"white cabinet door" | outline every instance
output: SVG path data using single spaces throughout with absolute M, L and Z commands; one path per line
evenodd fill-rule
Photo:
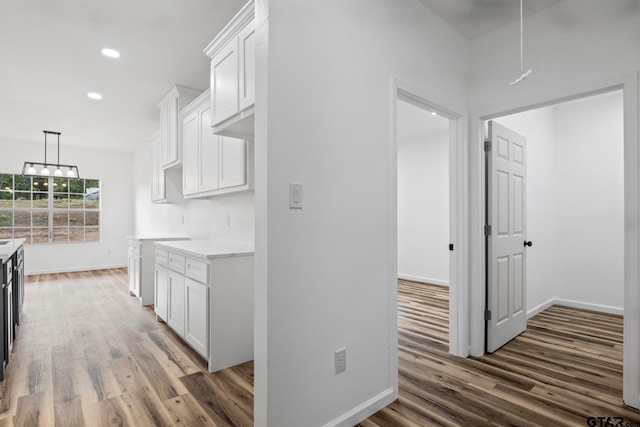
M 129 289 L 130 293 L 134 293 L 135 295 L 134 289 L 135 291 L 135 258 L 133 254 L 129 252 L 128 257 L 128 275 Z
M 170 132 L 170 120 L 169 116 L 168 105 L 164 105 L 160 110 L 160 148 L 159 165 L 163 165 L 167 162 L 168 154 L 167 152 L 169 143 L 168 140 Z
M 167 319 L 168 297 L 168 272 L 166 268 L 156 264 L 155 269 L 155 293 L 154 308 L 156 315 L 166 321 Z
M 134 254 L 130 254 L 128 261 L 129 289 L 130 293 L 134 294 L 135 296 L 140 297 L 140 259 L 138 255 Z
M 208 340 L 209 334 L 209 306 L 208 287 L 191 279 L 185 278 L 185 285 L 186 318 L 185 325 L 185 338 L 188 343 L 205 358 L 208 358 L 209 352 Z
M 256 103 L 255 102 L 255 24 L 252 20 L 238 35 L 239 45 L 239 112 Z
M 229 118 L 238 112 L 238 38 L 234 39 L 214 56 L 211 61 L 211 106 L 212 112 L 211 125 L 214 126 Z
M 168 129 L 168 134 L 165 140 L 165 145 L 163 148 L 165 155 L 162 166 L 166 167 L 180 161 L 180 151 L 178 133 L 178 98 L 174 98 L 169 101 L 167 105 Z
M 151 160 L 152 164 L 151 169 L 151 201 L 161 201 L 165 199 L 165 171 L 160 166 L 160 158 L 161 150 L 160 143 L 156 141 L 152 144 L 151 153 Z
M 172 97 L 166 101 L 160 110 L 160 130 L 161 152 L 160 164 L 162 168 L 175 164 L 180 159 L 179 154 L 177 121 L 178 119 L 178 97 Z
M 200 163 L 199 146 L 199 126 L 198 122 L 199 118 L 197 111 L 184 118 L 183 125 L 183 194 L 188 195 L 199 193 L 199 167 Z
M 185 280 L 184 276 L 173 271 L 168 271 L 168 304 L 167 323 L 180 336 L 184 337 L 185 311 Z
M 211 109 L 208 107 L 204 107 L 199 111 L 200 119 L 200 146 L 199 169 L 199 191 L 201 192 L 217 190 L 219 187 L 219 173 L 220 169 L 219 164 L 220 157 L 219 150 L 219 137 L 213 134 L 211 128 L 211 121 L 210 117 Z
M 223 136 L 220 136 L 220 154 L 221 158 L 220 165 L 220 188 L 227 188 L 246 184 L 246 141 L 240 139 Z

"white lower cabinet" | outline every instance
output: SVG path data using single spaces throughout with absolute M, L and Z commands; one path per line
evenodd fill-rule
M 168 297 L 168 271 L 166 267 L 156 264 L 155 269 L 155 292 L 154 309 L 157 316 L 166 321 L 167 319 Z
M 189 278 L 185 278 L 185 303 L 186 307 L 185 318 L 185 339 L 193 348 L 206 358 L 208 358 L 209 354 L 208 344 L 209 340 L 209 301 L 208 294 L 209 290 L 206 284 L 199 283 Z
M 129 277 L 129 293 L 136 296 L 140 299 L 140 247 L 135 243 L 129 240 L 129 251 L 128 255 L 129 259 L 128 267 Z
M 168 314 L 167 323 L 179 336 L 184 336 L 185 312 L 185 279 L 183 275 L 170 270 L 168 274 Z
M 227 254 L 217 254 L 210 259 L 204 253 L 200 256 L 190 255 L 183 251 L 172 251 L 171 245 L 184 246 L 191 242 L 158 242 L 156 250 L 156 315 L 162 319 L 195 350 L 208 360 L 209 371 L 213 372 L 248 361 L 253 360 L 253 254 L 239 256 L 234 251 Z

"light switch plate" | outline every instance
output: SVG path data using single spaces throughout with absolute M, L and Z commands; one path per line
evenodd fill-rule
M 298 183 L 289 183 L 289 209 L 302 209 L 302 184 Z

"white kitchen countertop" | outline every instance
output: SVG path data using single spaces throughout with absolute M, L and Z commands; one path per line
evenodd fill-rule
M 9 242 L 5 244 L 0 244 L 0 259 L 6 259 L 13 255 L 13 254 L 17 249 L 25 243 L 25 239 L 2 239 L 0 242 Z
M 126 239 L 147 240 L 188 240 L 188 236 L 184 236 L 156 235 L 148 235 L 142 234 L 140 235 L 136 235 L 126 236 Z
M 182 240 L 178 241 L 164 241 L 155 243 L 156 247 L 181 253 L 189 256 L 193 256 L 206 259 L 239 256 L 250 256 L 254 254 L 254 248 L 253 244 L 211 240 Z

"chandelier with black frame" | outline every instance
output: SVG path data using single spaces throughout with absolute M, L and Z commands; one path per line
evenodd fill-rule
M 57 132 L 44 130 L 45 140 L 45 150 L 44 163 L 40 162 L 26 161 L 23 167 L 22 174 L 26 176 L 43 177 L 49 177 L 60 178 L 65 177 L 74 179 L 78 179 L 80 178 L 77 166 L 73 165 L 60 164 L 60 137 L 61 133 Z M 47 163 L 47 135 L 57 135 L 57 163 Z M 49 168 L 56 168 L 53 172 Z

